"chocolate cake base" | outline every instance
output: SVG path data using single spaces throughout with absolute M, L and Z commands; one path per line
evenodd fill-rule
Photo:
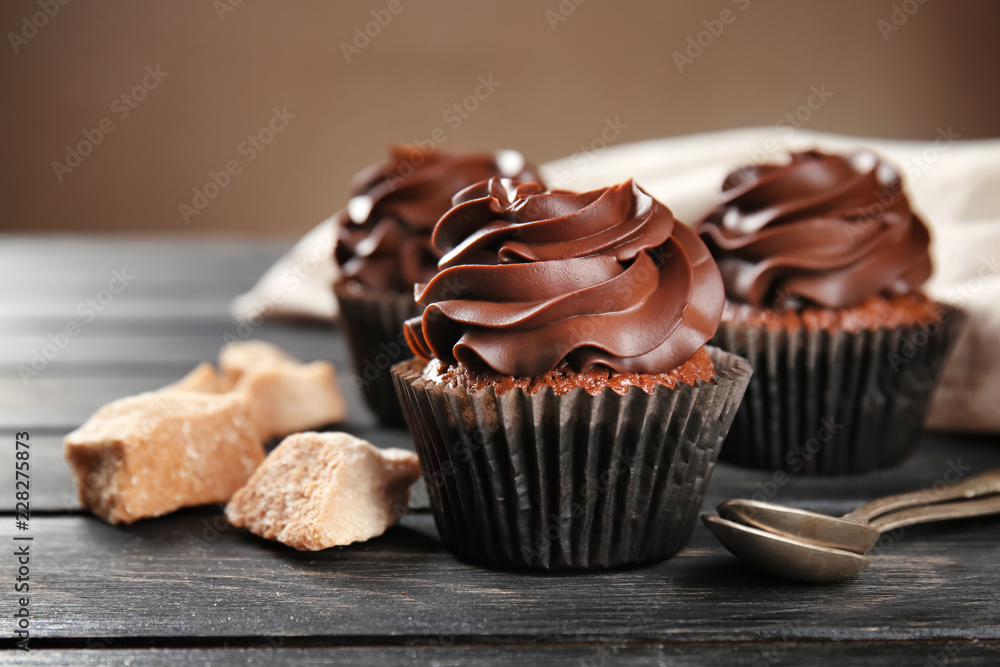
M 609 388 L 623 396 L 634 386 L 649 392 L 659 385 L 672 388 L 679 383 L 694 384 L 696 380 L 710 381 L 714 374 L 713 362 L 706 348 L 702 347 L 683 364 L 667 373 L 657 374 L 646 374 L 612 371 L 606 368 L 597 368 L 581 372 L 574 370 L 565 362 L 545 375 L 533 377 L 519 377 L 505 376 L 489 369 L 475 371 L 462 364 L 447 366 L 437 359 L 431 360 L 423 370 L 423 375 L 426 379 L 455 386 L 464 385 L 473 391 L 492 387 L 498 395 L 515 388 L 520 388 L 533 395 L 545 387 L 550 387 L 559 396 L 580 387 L 594 396 Z
M 859 473 L 897 465 L 914 453 L 925 414 L 948 352 L 960 334 L 965 318 L 961 310 L 940 305 L 936 319 L 890 328 L 870 328 L 851 331 L 803 326 L 788 328 L 770 323 L 753 325 L 743 318 L 724 319 L 711 343 L 748 359 L 755 370 L 719 459 L 750 467 L 810 475 L 833 475 Z
M 403 337 L 403 322 L 421 312 L 411 295 L 373 291 L 341 282 L 333 287 L 340 306 L 340 323 L 345 335 L 351 356 L 353 373 L 349 381 L 359 389 L 366 402 L 381 423 L 388 426 L 405 427 L 405 420 L 394 388 L 390 369 L 394 364 L 414 357 Z
M 711 380 L 654 389 L 648 393 L 635 386 L 622 396 L 609 388 L 595 396 L 580 388 L 558 396 L 549 386 L 531 394 L 517 387 L 498 395 L 492 386 L 477 390 L 422 378 L 424 362 L 415 359 L 393 367 L 393 375 L 421 463 L 438 529 L 444 542 L 462 558 L 501 567 L 549 570 L 591 570 L 631 566 L 665 560 L 685 546 L 693 530 L 720 446 L 752 373 L 745 359 L 708 347 L 717 373 Z

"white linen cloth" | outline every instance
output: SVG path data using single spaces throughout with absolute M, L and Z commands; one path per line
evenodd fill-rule
M 815 147 L 836 153 L 861 148 L 871 149 L 900 168 L 912 204 L 931 229 L 934 275 L 925 288 L 932 298 L 964 308 L 971 319 L 948 365 L 928 417 L 929 428 L 1000 433 L 1000 139 L 965 141 L 950 128 L 940 128 L 935 141 L 896 141 L 800 131 L 787 127 L 741 129 L 597 148 L 541 166 L 542 175 L 550 186 L 583 191 L 632 179 L 664 203 L 684 222 L 693 223 L 716 203 L 724 177 L 735 168 L 753 162 L 779 161 L 787 151 Z M 252 290 L 233 301 L 232 314 L 241 321 L 278 316 L 330 319 L 337 313 L 330 286 L 337 275 L 332 261 L 320 261 L 331 256 L 334 233 L 332 217 L 311 231 L 262 276 Z

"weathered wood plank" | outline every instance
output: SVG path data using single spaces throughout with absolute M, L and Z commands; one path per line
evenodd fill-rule
M 233 333 L 234 325 L 215 334 L 188 336 L 171 336 L 155 335 L 144 337 L 121 335 L 117 336 L 97 337 L 82 335 L 68 341 L 62 349 L 53 348 L 49 339 L 43 336 L 6 336 L 0 349 L 0 366 L 13 367 L 23 364 L 30 365 L 35 351 L 39 352 L 47 362 L 46 373 L 60 374 L 79 368 L 90 370 L 100 367 L 128 369 L 136 364 L 183 365 L 194 365 L 202 361 L 214 361 L 226 340 L 224 334 Z
M 247 337 L 247 328 L 238 328 L 238 323 L 229 316 L 228 310 L 210 318 L 196 318 L 179 316 L 170 320 L 151 320 L 135 319 L 107 320 L 96 318 L 81 330 L 80 337 L 107 337 L 124 336 L 145 337 L 168 336 L 216 336 L 225 331 L 237 337 Z M 47 338 L 48 334 L 63 330 L 66 320 L 33 318 L 27 319 L 0 318 L 0 344 L 8 337 L 30 337 Z M 283 325 L 303 330 L 331 330 L 331 323 L 312 320 L 302 320 L 263 325 L 263 327 Z M 251 335 L 262 327 L 251 327 Z
M 1000 640 L 1000 593 L 997 588 L 1000 518 L 995 517 L 911 527 L 900 541 L 874 557 L 873 566 L 853 579 L 826 586 L 802 585 L 765 576 L 734 559 L 699 525 L 690 546 L 671 561 L 641 569 L 573 576 L 546 576 L 496 571 L 459 562 L 439 543 L 429 514 L 408 514 L 402 525 L 367 543 L 317 552 L 299 552 L 226 526 L 221 514 L 184 512 L 126 527 L 112 527 L 90 516 L 38 517 L 31 520 L 32 615 L 36 637 L 319 637 L 335 642 L 376 644 L 388 635 L 397 641 L 436 638 L 466 645 L 521 637 L 522 641 L 647 642 L 827 640 L 831 641 Z M 14 521 L 0 521 L 0 538 L 10 545 Z
M 32 429 L 32 610 L 39 651 L 3 656 L 36 664 L 102 664 L 132 660 L 185 664 L 262 662 L 288 664 L 537 663 L 602 664 L 809 663 L 818 659 L 871 664 L 996 662 L 1000 645 L 1000 594 L 997 587 L 1000 518 L 988 518 L 917 527 L 881 544 L 873 566 L 854 579 L 828 586 L 805 586 L 771 578 L 737 562 L 699 525 L 690 546 L 674 560 L 644 569 L 579 576 L 544 576 L 492 571 L 457 561 L 439 542 L 429 512 L 406 516 L 403 525 L 368 543 L 316 553 L 300 553 L 229 527 L 217 507 L 188 510 L 128 527 L 112 527 L 78 511 L 60 439 L 104 402 L 173 381 L 198 361 L 215 359 L 224 333 L 239 335 L 226 310 L 229 299 L 248 287 L 291 243 L 218 240 L 197 244 L 171 239 L 8 238 L 0 245 L 0 292 L 6 294 L 0 328 L 0 427 L 3 432 Z M 795 478 L 719 465 L 704 509 L 726 498 L 755 496 L 832 513 L 847 511 L 873 497 L 923 487 L 954 476 L 1000 466 L 1000 439 L 926 435 L 915 458 L 895 470 L 837 479 Z M 349 400 L 349 430 L 381 446 L 413 447 L 407 432 L 378 429 L 351 386 L 343 340 L 325 328 L 268 325 L 253 330 L 252 337 L 275 341 L 300 358 L 334 360 Z M 76 315 L 78 300 L 100 290 L 121 262 L 138 262 L 143 275 L 25 387 L 14 371 L 26 353 Z M 12 479 L 0 475 L 0 541 L 13 537 Z
M 780 643 L 772 646 L 755 643 L 734 643 L 707 645 L 605 645 L 597 646 L 563 645 L 526 646 L 510 645 L 478 646 L 449 646 L 421 644 L 403 647 L 291 647 L 283 638 L 247 639 L 247 647 L 231 641 L 228 648 L 116 649 L 113 642 L 103 649 L 75 650 L 32 650 L 30 655 L 13 657 L 12 662 L 30 663 L 42 667 L 69 664 L 82 666 L 117 664 L 166 664 L 179 666 L 273 664 L 297 666 L 327 665 L 391 667 L 428 664 L 444 667 L 472 664 L 503 667 L 514 665 L 546 665 L 550 667 L 593 667 L 667 665 L 678 667 L 701 667 L 705 665 L 734 664 L 762 665 L 847 664 L 862 664 L 877 667 L 895 667 L 899 665 L 961 665 L 996 664 L 1000 659 L 1000 648 L 994 643 L 948 642 L 914 642 L 903 644 L 864 642 L 854 644 L 802 643 Z M 101 647 L 113 639 L 92 638 L 91 645 Z
M 70 430 L 81 423 L 100 406 L 115 399 L 156 388 L 175 381 L 201 361 L 215 361 L 228 333 L 239 339 L 248 334 L 250 339 L 272 341 L 303 361 L 327 360 L 335 365 L 352 420 L 360 427 L 375 425 L 351 381 L 351 368 L 342 336 L 327 325 L 302 328 L 272 324 L 245 330 L 230 321 L 226 327 L 195 336 L 127 336 L 96 338 L 82 336 L 73 340 L 34 375 L 24 369 L 31 369 L 32 347 L 8 345 L 0 357 L 0 427 L 19 430 L 41 427 L 52 430 Z
M 105 305 L 91 305 L 74 295 L 7 302 L 5 315 L 11 319 L 38 320 L 58 323 L 51 332 L 66 331 L 66 327 L 75 324 L 82 330 L 97 319 L 116 321 L 131 319 L 141 319 L 149 321 L 169 320 L 178 317 L 197 319 L 214 318 L 227 314 L 231 296 L 226 294 L 203 295 L 195 297 L 177 295 L 154 298 L 133 298 L 128 292 L 123 292 L 111 300 L 107 300 Z
M 48 514 L 76 512 L 80 511 L 72 476 L 63 455 L 63 434 L 49 433 L 32 433 L 30 440 L 30 476 L 31 506 L 34 511 Z M 407 431 L 401 430 L 367 428 L 354 425 L 342 425 L 328 430 L 346 430 L 376 443 L 381 447 L 398 447 L 413 450 L 413 442 Z M 12 513 L 15 482 L 13 475 L 0 475 L 0 498 L 4 499 L 0 507 L 0 516 Z M 421 483 L 414 487 L 412 508 L 428 508 L 426 492 Z M 13 433 L 8 436 L 13 439 Z
M 45 323 L 48 331 L 56 332 L 72 322 L 86 329 L 97 319 L 115 321 L 137 318 L 158 321 L 179 318 L 213 318 L 227 316 L 229 300 L 253 285 L 263 272 L 291 245 L 291 241 L 253 241 L 241 239 L 213 239 L 197 243 L 159 237 L 130 239 L 83 237 L 23 237 L 13 236 L 0 243 L 0 290 L 4 295 L 4 314 L 9 323 L 37 320 Z
M 81 328 L 80 336 L 94 337 L 101 336 L 132 335 L 139 336 L 172 335 L 214 335 L 237 325 L 225 311 L 208 318 L 198 318 L 180 315 L 170 319 L 153 320 L 96 318 Z M 68 320 L 64 318 L 9 318 L 0 318 L 0 342 L 8 337 L 29 336 L 46 339 L 49 335 L 64 331 Z
M 36 430 L 66 432 L 82 424 L 97 408 L 116 399 L 156 389 L 177 380 L 182 374 L 179 366 L 175 372 L 161 372 L 157 369 L 136 377 L 126 375 L 106 377 L 95 376 L 53 377 L 46 375 L 31 379 L 26 386 L 20 379 L 0 378 L 0 430 Z M 351 421 L 359 427 L 374 426 L 374 419 L 367 410 L 357 392 L 351 389 L 346 377 L 341 383 Z
M 28 441 L 31 506 L 35 512 L 53 513 L 77 511 L 80 509 L 69 468 L 63 457 L 62 435 L 32 433 Z M 0 479 L 0 496 L 3 500 L 2 511 L 7 515 L 13 512 L 14 507 L 15 479 L 13 474 L 1 474 Z M 4 432 L 7 440 L 0 449 L 13 452 L 9 445 L 14 439 L 14 432 Z
M 133 237 L 71 236 L 12 236 L 5 237 L 0 245 L 1 284 L 56 283 L 63 281 L 69 289 L 78 280 L 89 277 L 109 279 L 111 270 L 134 264 L 147 278 L 181 283 L 196 280 L 228 280 L 234 277 L 254 279 L 295 242 L 288 239 L 261 240 L 241 238 L 222 238 L 191 240 L 159 236 Z
M 43 372 L 39 377 L 30 379 L 27 384 L 16 378 L 0 378 L 0 425 L 7 429 L 23 430 L 41 427 L 57 430 L 73 429 L 87 419 L 98 407 L 115 399 L 155 389 L 178 379 L 176 373 L 160 374 L 149 373 L 139 377 L 102 376 L 65 378 L 49 376 Z
M 213 276 L 202 276 L 196 271 L 190 274 L 173 277 L 154 273 L 130 265 L 126 266 L 128 282 L 123 289 L 117 280 L 112 283 L 116 297 L 121 296 L 123 301 L 141 298 L 159 299 L 174 295 L 188 293 L 192 299 L 214 298 L 226 294 L 239 294 L 252 286 L 269 265 L 261 262 L 261 265 L 232 270 L 225 275 Z M 0 271 L 0 287 L 8 303 L 13 304 L 37 298 L 56 298 L 62 300 L 73 300 L 74 305 L 88 297 L 108 299 L 107 295 L 98 294 L 103 290 L 108 289 L 113 277 L 112 271 L 120 271 L 123 267 L 120 262 L 118 266 L 97 266 L 73 276 L 50 273 L 46 270 L 30 277 L 29 281 L 5 271 Z
M 135 367 L 176 366 L 182 373 L 202 361 L 215 361 L 222 346 L 233 340 L 260 340 L 275 343 L 294 356 L 306 361 L 325 360 L 346 364 L 348 356 L 341 338 L 332 327 L 298 327 L 271 325 L 256 327 L 241 327 L 235 322 L 229 322 L 212 332 L 202 332 L 191 335 L 171 335 L 150 331 L 145 335 L 90 335 L 89 331 L 63 342 L 64 347 L 59 348 L 46 336 L 10 335 L 0 338 L 0 367 L 14 375 L 21 364 L 31 368 L 37 352 L 46 363 L 45 375 L 56 375 L 96 371 L 134 373 Z
M 869 474 L 840 478 L 792 478 L 780 485 L 775 479 L 786 479 L 771 472 L 741 468 L 724 464 L 717 465 L 704 505 L 704 511 L 711 511 L 720 501 L 735 497 L 751 497 L 760 492 L 773 501 L 835 513 L 844 513 L 875 497 L 928 487 L 946 476 L 951 479 L 949 460 L 968 475 L 988 469 L 1000 468 L 1000 443 L 984 439 L 929 434 L 924 437 L 915 457 L 898 468 Z M 78 507 L 69 472 L 62 455 L 62 433 L 39 432 L 32 435 L 32 500 L 34 509 L 45 512 L 75 511 Z M 349 431 L 382 447 L 397 447 L 413 450 L 413 440 L 405 430 L 380 428 L 354 420 L 335 428 Z M 13 477 L 0 475 L 0 498 L 11 499 L 13 491 Z M 414 489 L 412 507 L 427 507 L 426 492 L 420 487 Z M 9 502 L 4 502 L 0 512 L 10 512 Z

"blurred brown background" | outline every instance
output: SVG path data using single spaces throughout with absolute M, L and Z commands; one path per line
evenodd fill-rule
M 25 230 L 299 234 L 344 204 L 347 180 L 357 169 L 383 157 L 387 143 L 446 137 L 442 148 L 518 148 L 537 163 L 569 155 L 599 136 L 608 117 L 626 125 L 616 142 L 756 125 L 772 125 L 808 101 L 813 89 L 833 94 L 802 123 L 808 129 L 897 138 L 930 139 L 948 125 L 963 138 L 1000 137 L 1000 4 L 990 0 L 958 2 L 906 0 L 635 2 L 560 0 L 449 3 L 438 0 L 192 0 L 145 2 L 22 0 L 0 3 L 2 100 L 0 104 L 0 229 Z M 186 222 L 180 204 L 205 207 Z M 87 156 L 67 156 L 67 145 L 86 150 L 100 139 Z M 212 171 L 225 187 L 204 189 Z M 295 118 L 272 119 L 276 108 Z M 235 176 L 221 176 L 230 160 Z M 195 188 L 212 199 L 196 200 Z

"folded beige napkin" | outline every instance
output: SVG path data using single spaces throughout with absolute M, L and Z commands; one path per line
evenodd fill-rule
M 971 320 L 951 359 L 933 403 L 927 425 L 936 429 L 1000 432 L 1000 140 L 965 141 L 950 127 L 939 128 L 937 140 L 923 142 L 868 139 L 774 127 L 742 129 L 613 146 L 576 154 L 540 167 L 549 186 L 580 190 L 601 187 L 633 178 L 686 222 L 694 222 L 715 204 L 725 174 L 743 164 L 779 159 L 787 151 L 815 147 L 836 152 L 869 147 L 901 168 L 911 202 L 931 229 L 935 272 L 926 289 L 932 298 L 963 307 Z M 333 318 L 337 308 L 329 286 L 337 275 L 331 257 L 334 233 L 332 217 L 315 228 L 264 274 L 252 290 L 233 301 L 232 313 L 239 320 L 278 316 Z

